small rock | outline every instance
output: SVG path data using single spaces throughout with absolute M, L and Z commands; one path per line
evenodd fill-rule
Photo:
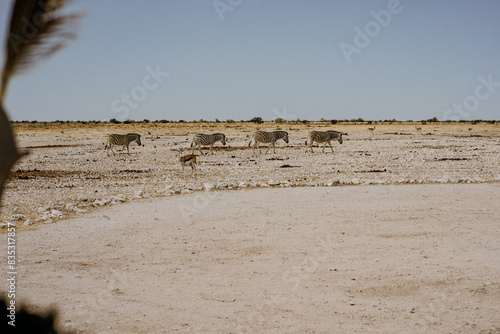
M 39 207 L 37 211 L 39 212 L 37 213 L 42 213 L 50 210 L 50 206 L 47 206 L 43 207 Z
M 121 194 L 120 194 L 116 196 L 111 196 L 109 199 L 111 204 L 119 204 L 123 203 L 126 199 L 125 195 Z
M 88 197 L 85 195 L 81 195 L 78 197 L 78 201 L 84 202 L 88 201 Z
M 50 217 L 55 218 L 64 219 L 65 217 L 64 213 L 58 210 L 54 209 L 53 209 L 50 214 Z
M 144 194 L 142 190 L 137 190 L 139 191 L 135 191 L 133 197 L 134 198 L 142 198 Z
M 269 187 L 269 184 L 263 183 L 262 184 L 261 182 L 260 187 Z
M 27 226 L 32 225 L 34 223 L 31 219 L 27 219 L 23 224 L 22 226 L 26 227 Z
M 107 199 L 104 199 L 100 200 L 96 199 L 92 204 L 94 206 L 103 206 L 110 203 L 111 201 Z
M 75 211 L 79 213 L 84 213 L 88 211 L 87 209 L 82 209 L 77 207 L 76 206 Z
M 25 216 L 21 214 L 15 214 L 11 216 L 11 218 L 13 221 L 17 221 L 24 220 L 25 218 Z
M 76 205 L 72 203 L 67 203 L 65 207 L 65 211 L 72 212 L 70 211 L 75 211 L 76 207 Z

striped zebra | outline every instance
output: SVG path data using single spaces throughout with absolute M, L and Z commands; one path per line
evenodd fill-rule
M 140 135 L 135 133 L 129 133 L 125 135 L 115 134 L 110 134 L 107 139 L 107 144 L 106 142 L 105 150 L 107 150 L 107 154 L 109 157 L 109 150 L 111 150 L 115 156 L 115 153 L 113 149 L 113 146 L 117 145 L 118 146 L 122 146 L 127 148 L 127 153 L 129 154 L 129 144 L 135 141 L 140 147 L 141 145 Z
M 210 150 L 213 155 L 213 146 L 215 142 L 219 141 L 224 145 L 226 145 L 226 138 L 224 134 L 220 133 L 215 133 L 217 134 L 196 134 L 193 138 L 191 145 L 193 154 L 194 154 L 195 149 L 198 148 L 198 149 L 202 155 L 204 154 L 201 150 L 201 146 L 210 146 Z
M 338 131 L 329 130 L 329 131 L 324 132 L 318 131 L 314 131 L 310 132 L 309 136 L 310 142 L 309 146 L 310 146 L 312 153 L 313 151 L 313 144 L 315 141 L 319 144 L 320 143 L 324 143 L 322 152 L 326 152 L 324 150 L 327 143 L 328 143 L 331 148 L 333 154 L 333 148 L 331 144 L 332 139 L 333 140 L 337 140 L 341 145 L 343 142 L 342 137 L 343 133 Z M 305 145 L 307 146 L 307 141 L 306 139 Z
M 289 142 L 288 135 L 287 131 L 275 131 L 271 132 L 261 131 L 256 131 L 253 135 L 248 145 L 249 148 L 254 140 L 254 153 L 258 147 L 260 153 L 259 143 L 271 143 L 265 153 L 266 154 L 272 146 L 275 154 L 275 144 L 277 140 L 282 139 L 287 143 Z

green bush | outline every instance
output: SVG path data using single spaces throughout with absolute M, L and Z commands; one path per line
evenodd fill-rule
M 250 122 L 256 123 L 260 124 L 264 122 L 262 118 L 263 117 L 255 117 L 251 119 Z

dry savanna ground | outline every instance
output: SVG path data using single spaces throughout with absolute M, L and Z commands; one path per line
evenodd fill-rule
M 368 125 L 356 124 L 215 124 L 147 124 L 95 124 L 16 124 L 18 145 L 29 152 L 13 169 L 2 203 L 1 220 L 17 223 L 18 301 L 29 303 L 32 310 L 44 310 L 55 304 L 59 310 L 58 326 L 63 331 L 91 333 L 500 333 L 500 245 L 500 209 L 497 202 L 500 194 L 500 128 L 498 124 L 419 124 L 401 123 Z M 227 145 L 216 144 L 215 154 L 199 155 L 197 176 L 180 168 L 178 148 L 188 149 L 194 133 L 226 133 Z M 247 145 L 255 129 L 272 130 L 278 128 L 289 132 L 290 143 L 278 142 L 276 152 L 256 154 Z M 310 130 L 336 129 L 345 133 L 343 145 L 333 142 L 333 150 L 307 152 L 304 144 Z M 123 152 L 107 157 L 104 147 L 107 133 L 141 133 L 143 146 L 131 145 L 130 155 Z
M 105 203 L 126 201 L 138 197 L 156 197 L 212 188 L 217 189 L 237 189 L 266 186 L 303 186 L 363 184 L 446 183 L 470 183 L 500 181 L 499 159 L 500 125 L 496 124 L 438 124 L 434 125 L 406 124 L 376 125 L 373 132 L 367 129 L 375 125 L 332 125 L 328 124 L 288 125 L 219 124 L 215 123 L 187 124 L 150 124 L 93 125 L 69 124 L 65 125 L 21 124 L 16 127 L 19 146 L 30 152 L 14 168 L 5 193 L 1 215 L 1 220 L 11 220 L 13 215 L 36 222 L 56 221 L 59 217 L 44 214 L 54 209 L 71 216 L 74 211 L 87 210 Z M 226 146 L 216 143 L 214 153 L 198 157 L 198 171 L 196 177 L 191 176 L 189 167 L 183 175 L 178 159 L 180 147 L 188 152 L 193 134 L 199 132 L 213 133 L 222 131 L 228 137 Z M 279 140 L 275 155 L 271 150 L 266 154 L 256 155 L 248 145 L 251 135 L 256 129 L 273 130 L 277 128 L 288 131 L 290 138 L 289 145 Z M 324 155 L 318 147 L 314 153 L 306 152 L 305 142 L 310 130 L 333 129 L 347 133 L 343 145 L 333 141 L 334 153 L 327 147 Z M 107 134 L 135 132 L 141 134 L 144 147 L 139 147 L 134 143 L 130 144 L 131 155 L 119 151 L 116 156 L 107 157 L 104 148 Z

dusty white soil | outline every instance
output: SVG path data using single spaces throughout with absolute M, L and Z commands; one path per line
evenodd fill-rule
M 349 133 L 342 145 L 334 143 L 335 153 L 305 153 L 304 142 L 311 127 L 283 126 L 290 134 L 290 144 L 279 143 L 277 154 L 255 156 L 246 147 L 254 129 L 237 125 L 229 128 L 165 127 L 152 124 L 130 128 L 84 127 L 20 128 L 17 132 L 20 146 L 30 148 L 31 153 L 16 165 L 3 200 L 2 220 L 17 222 L 18 302 L 26 301 L 34 311 L 56 305 L 60 312 L 59 325 L 63 330 L 86 333 L 389 333 L 500 333 L 500 207 L 499 126 L 485 126 L 469 132 L 466 126 L 423 126 L 421 133 L 407 125 L 378 126 L 373 135 L 363 126 L 328 127 Z M 218 149 L 215 155 L 199 156 L 199 175 L 182 174 L 174 148 L 187 147 L 193 132 L 225 132 L 229 139 L 226 149 Z M 103 150 L 104 134 L 112 132 L 140 132 L 143 136 L 144 147 L 131 146 L 131 155 L 121 154 L 108 158 Z M 1 263 L 6 263 L 6 252 L 2 252 Z
M 60 309 L 60 324 L 66 330 L 85 333 L 497 333 L 500 329 L 500 243 L 500 209 L 498 205 L 500 184 L 454 184 L 435 185 L 359 186 L 244 190 L 189 194 L 167 198 L 144 200 L 103 209 L 74 218 L 18 233 L 19 300 L 26 300 L 40 307 L 55 305 Z

